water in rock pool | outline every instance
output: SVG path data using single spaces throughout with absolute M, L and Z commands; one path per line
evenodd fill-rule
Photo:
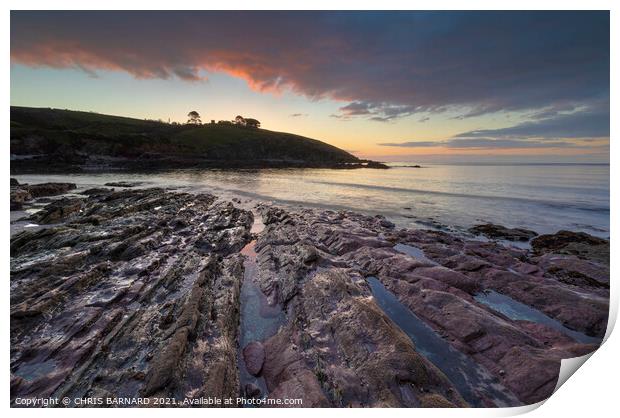
M 238 360 L 241 388 L 245 393 L 245 385 L 252 383 L 260 388 L 263 396 L 267 394 L 267 388 L 263 378 L 253 376 L 247 371 L 242 353 L 245 346 L 254 341 L 263 341 L 277 333 L 278 329 L 285 321 L 285 312 L 277 305 L 273 306 L 269 304 L 268 300 L 254 280 L 257 274 L 257 267 L 255 247 L 257 241 L 253 240 L 240 251 L 245 256 L 244 265 L 244 280 L 241 288 L 240 305 L 240 328 Z M 251 230 L 254 233 L 259 233 L 264 227 L 259 216 L 255 215 L 255 220 Z
M 424 251 L 417 247 L 411 245 L 403 244 L 398 243 L 393 247 L 396 251 L 410 256 L 421 261 L 424 261 L 436 265 L 437 263 L 431 260 L 425 256 Z
M 470 358 L 454 348 L 395 297 L 377 278 L 370 276 L 367 280 L 373 295 L 377 303 L 390 319 L 406 333 L 413 342 L 418 352 L 423 355 L 446 375 L 467 402 L 476 407 L 484 407 L 483 399 L 490 399 L 499 407 L 517 406 L 521 404 L 514 394 L 501 385 L 485 368 L 479 365 Z
M 605 238 L 609 237 L 609 165 L 577 164 L 542 164 L 460 165 L 424 164 L 422 168 L 394 167 L 387 170 L 359 169 L 355 170 L 305 169 L 225 170 L 181 170 L 144 174 L 118 172 L 105 174 L 87 173 L 60 175 L 16 175 L 17 180 L 25 183 L 60 182 L 74 182 L 79 188 L 100 187 L 109 182 L 125 181 L 142 183 L 139 187 L 174 187 L 185 191 L 214 193 L 228 199 L 238 197 L 289 205 L 298 205 L 337 209 L 347 209 L 372 215 L 382 214 L 401 227 L 434 227 L 437 223 L 453 227 L 467 228 L 482 222 L 490 222 L 510 227 L 523 227 L 542 233 L 552 233 L 562 229 L 585 232 Z
M 592 337 L 578 331 L 569 329 L 560 322 L 547 316 L 543 313 L 529 306 L 519 302 L 505 295 L 492 291 L 488 290 L 475 296 L 475 300 L 489 307 L 513 320 L 524 320 L 543 324 L 567 335 L 580 343 L 600 345 L 601 339 L 596 337 Z

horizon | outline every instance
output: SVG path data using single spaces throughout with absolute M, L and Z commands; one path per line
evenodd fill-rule
M 289 132 L 327 142 L 362 158 L 393 162 L 469 161 L 507 163 L 609 163 L 609 12 L 260 12 L 54 12 L 11 11 L 11 105 L 70 109 L 144 119 L 184 122 L 189 111 L 198 110 L 203 121 L 229 119 L 238 114 L 260 120 L 265 129 Z

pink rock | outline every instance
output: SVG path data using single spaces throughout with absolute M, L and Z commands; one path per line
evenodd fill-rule
M 243 350 L 243 355 L 247 371 L 254 376 L 258 376 L 262 369 L 265 357 L 265 352 L 262 343 L 254 341 L 256 342 L 250 342 Z
M 456 288 L 472 294 L 477 292 L 480 288 L 477 282 L 465 275 L 450 269 L 443 267 L 437 266 L 435 267 L 425 267 L 416 269 L 415 274 L 434 279 L 442 282 Z
M 561 281 L 575 286 L 584 287 L 592 286 L 595 287 L 609 288 L 610 271 L 608 266 L 581 259 L 574 256 L 570 256 L 550 254 L 546 254 L 540 258 L 538 264 L 543 268 L 548 275 L 557 277 Z

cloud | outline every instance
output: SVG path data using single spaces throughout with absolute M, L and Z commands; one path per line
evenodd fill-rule
M 484 138 L 470 138 L 466 139 L 452 139 L 444 141 L 415 141 L 400 143 L 381 143 L 377 145 L 386 146 L 412 148 L 439 147 L 444 147 L 454 149 L 513 149 L 536 148 L 578 148 L 582 146 L 570 142 L 562 141 L 519 140 Z
M 609 95 L 609 12 L 578 11 L 500 12 L 358 12 L 108 11 L 13 11 L 11 15 L 11 62 L 32 67 L 79 68 L 92 74 L 104 71 L 124 71 L 138 78 L 178 78 L 191 82 L 204 80 L 205 72 L 223 72 L 246 80 L 251 88 L 260 91 L 290 90 L 313 99 L 328 98 L 345 102 L 339 113 L 343 120 L 360 117 L 386 122 L 421 112 L 437 112 L 459 108 L 463 116 L 472 117 L 492 112 L 549 108 L 568 103 L 579 106 Z
M 306 117 L 309 115 L 305 113 L 293 113 L 288 116 L 290 117 L 297 118 L 302 117 Z
M 353 102 L 345 106 L 339 108 L 339 110 L 343 116 L 349 116 L 366 115 L 371 114 L 371 104 L 362 102 Z
M 475 130 L 461 133 L 445 140 L 437 141 L 415 141 L 378 143 L 383 146 L 413 148 L 430 147 L 443 147 L 455 149 L 466 149 L 471 148 L 480 149 L 539 148 L 575 148 L 586 147 L 586 143 L 605 141 L 609 139 L 610 116 L 604 103 L 600 107 L 569 113 L 547 112 L 547 118 L 527 121 L 510 127 L 494 129 Z
M 387 122 L 416 113 L 419 109 L 415 107 L 407 105 L 395 105 L 386 103 L 352 102 L 339 108 L 339 113 L 334 115 L 334 116 L 344 120 L 348 120 L 356 116 L 368 116 L 368 119 L 380 122 Z
M 398 147 L 415 148 L 430 147 L 445 146 L 447 141 L 410 141 L 406 142 L 397 143 L 393 142 L 385 143 L 379 143 L 380 146 Z
M 526 122 L 510 127 L 495 129 L 487 129 L 465 132 L 457 135 L 456 137 L 465 138 L 486 137 L 505 138 L 535 138 L 539 137 L 552 138 L 587 138 L 608 137 L 610 133 L 610 115 L 608 109 L 589 110 L 567 114 L 553 114 L 553 116 Z
M 353 119 L 349 116 L 340 114 L 330 114 L 329 117 L 341 120 L 342 121 L 349 121 Z

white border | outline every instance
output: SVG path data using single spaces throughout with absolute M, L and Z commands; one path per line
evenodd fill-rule
M 504 10 L 588 10 L 592 9 L 611 10 L 611 115 L 617 115 L 618 84 L 613 76 L 619 73 L 617 54 L 618 24 L 620 20 L 613 1 L 590 0 L 586 1 L 561 1 L 539 0 L 506 1 L 472 0 L 466 2 L 453 0 L 441 0 L 417 2 L 386 0 L 375 2 L 365 0 L 351 1 L 317 0 L 307 3 L 264 0 L 260 2 L 241 0 L 233 2 L 211 2 L 188 0 L 181 3 L 159 0 L 152 0 L 147 3 L 128 0 L 108 0 L 104 2 L 88 2 L 73 0 L 63 0 L 51 2 L 42 0 L 24 1 L 9 1 L 3 2 L 8 6 L 2 16 L 2 51 L 5 62 L 2 68 L 4 74 L 3 95 L 6 101 L 4 113 L 5 135 L 0 143 L 0 155 L 9 156 L 9 130 L 8 126 L 10 101 L 10 9 L 20 10 L 37 9 L 117 9 L 121 10 L 149 8 L 163 10 L 188 9 L 230 9 L 233 4 L 235 9 L 308 10 L 332 9 L 349 10 L 379 9 L 407 10 L 460 10 L 464 9 L 481 10 L 485 9 Z M 541 403 L 532 407 L 505 409 L 436 410 L 420 409 L 360 410 L 335 409 L 318 411 L 310 409 L 293 411 L 299 417 L 309 417 L 318 414 L 337 415 L 376 416 L 380 414 L 389 414 L 396 417 L 429 416 L 454 416 L 465 417 L 510 416 L 534 410 L 530 416 L 535 417 L 561 416 L 566 417 L 605 417 L 617 413 L 617 378 L 620 348 L 620 341 L 617 335 L 609 335 L 617 316 L 618 294 L 615 273 L 615 246 L 612 241 L 612 291 L 610 319 L 606 343 L 588 359 L 588 367 L 582 368 L 541 407 L 536 409 Z M 207 410 L 201 409 L 187 410 L 153 410 L 119 409 L 112 411 L 101 409 L 91 409 L 87 411 L 76 409 L 27 410 L 10 409 L 11 416 L 32 416 L 36 413 L 61 417 L 83 416 L 84 411 L 94 417 L 106 416 L 110 413 L 131 416 L 167 417 L 172 413 L 192 417 L 211 415 L 219 416 L 244 415 L 278 417 L 290 416 L 291 410 L 264 409 L 244 410 Z M 0 407 L 9 410 L 9 293 L 8 289 L 9 267 L 9 224 L 8 219 L 1 223 L 4 239 L 1 245 L 4 263 L 5 290 L 2 294 L 4 317 L 0 323 L 4 356 L 3 371 L 5 378 L 0 380 L 6 399 Z M 610 140 L 611 184 L 611 208 L 617 207 L 616 178 L 620 175 L 616 160 L 618 147 Z M 8 161 L 2 166 L 5 188 L 5 216 L 9 213 L 8 190 L 9 165 Z M 611 118 L 611 136 L 618 131 L 618 118 Z M 615 231 L 616 221 L 611 217 L 611 230 Z

